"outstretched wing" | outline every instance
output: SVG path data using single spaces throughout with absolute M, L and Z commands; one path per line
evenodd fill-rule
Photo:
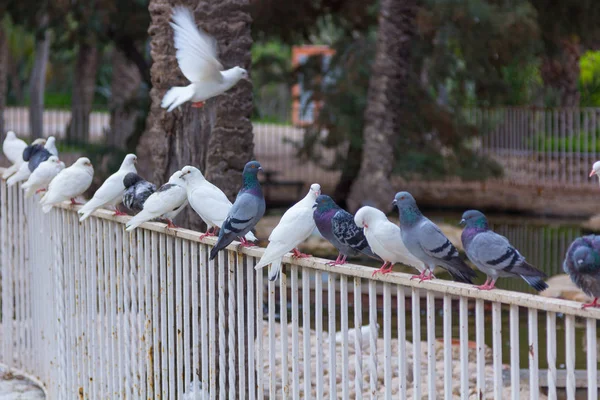
M 192 14 L 190 10 L 184 7 L 174 7 L 171 25 L 174 31 L 174 43 L 177 50 L 176 55 L 180 69 L 186 78 L 191 82 L 199 82 L 207 79 L 214 80 L 221 80 L 223 76 L 219 73 L 224 68 L 217 58 L 217 49 L 215 39 L 197 27 Z

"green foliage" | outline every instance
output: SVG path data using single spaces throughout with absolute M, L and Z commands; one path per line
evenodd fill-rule
M 581 68 L 579 81 L 580 101 L 580 106 L 585 107 L 600 107 L 600 51 L 588 51 L 580 58 L 580 68 Z

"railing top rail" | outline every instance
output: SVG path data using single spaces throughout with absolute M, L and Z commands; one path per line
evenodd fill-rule
M 587 318 L 600 319 L 600 309 L 582 309 L 580 302 L 544 297 L 536 295 L 498 289 L 491 291 L 482 291 L 471 285 L 451 281 L 437 280 L 420 282 L 416 280 L 411 280 L 411 275 L 404 273 L 379 274 L 372 276 L 373 268 L 349 263 L 342 266 L 331 266 L 327 264 L 328 260 L 315 257 L 304 259 L 295 259 L 287 255 L 282 262 L 314 270 L 394 284 L 433 292 L 439 295 L 452 295 L 512 305 Z M 166 229 L 166 224 L 155 222 L 146 222 L 139 227 L 178 238 L 210 245 L 215 245 L 218 238 L 208 237 L 201 240 L 199 232 L 183 228 Z M 226 248 L 249 256 L 261 258 L 265 249 L 258 247 L 244 248 L 235 242 Z M 129 220 L 130 216 L 114 216 L 112 211 L 100 209 L 91 214 L 102 219 L 123 223 Z M 74 206 L 66 201 L 55 206 L 75 213 L 81 206 Z

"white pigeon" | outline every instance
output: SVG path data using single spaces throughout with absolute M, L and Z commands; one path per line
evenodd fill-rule
M 192 101 L 192 107 L 203 107 L 204 101 L 221 94 L 233 87 L 240 79 L 249 77 L 247 71 L 238 66 L 223 71 L 223 67 L 217 58 L 217 45 L 216 40 L 198 27 L 190 10 L 183 7 L 174 7 L 171 25 L 174 31 L 174 45 L 177 50 L 176 55 L 180 69 L 185 77 L 192 83 L 188 86 L 182 87 L 173 87 L 164 95 L 161 106 L 171 111 L 187 101 Z
M 355 223 L 359 228 L 363 228 L 366 239 L 373 252 L 382 259 L 384 263 L 381 268 L 374 271 L 373 275 L 380 271 L 383 275 L 392 271 L 392 268 L 395 263 L 401 263 L 416 268 L 421 272 L 425 269 L 425 265 L 408 251 L 402 239 L 400 227 L 390 221 L 383 212 L 373 207 L 365 206 L 358 210 L 354 217 Z
M 25 162 L 21 163 L 17 171 L 8 178 L 7 182 L 7 186 L 10 187 L 19 182 L 26 180 L 30 177 L 31 173 L 28 162 Z
M 77 204 L 74 199 L 85 192 L 92 183 L 94 171 L 93 167 L 89 159 L 85 157 L 81 157 L 71 166 L 62 170 L 50 183 L 47 191 L 40 201 L 43 208 L 44 213 L 48 213 L 53 207 L 56 204 L 66 200 L 71 200 L 71 204 Z
M 215 236 L 215 230 L 221 227 L 227 217 L 232 204 L 224 193 L 218 187 L 206 180 L 202 173 L 198 168 L 191 166 L 185 166 L 180 173 L 180 177 L 184 181 L 187 192 L 187 197 L 190 205 L 194 210 L 207 225 L 208 229 L 207 233 L 201 235 L 201 239 L 208 236 Z M 248 232 L 244 237 L 249 241 L 256 241 L 257 239 L 252 232 Z
M 45 190 L 56 175 L 65 168 L 65 164 L 55 156 L 51 156 L 51 157 L 39 164 L 38 168 L 36 168 L 27 181 L 22 185 L 22 189 L 25 190 L 25 198 L 29 198 L 38 191 Z
M 56 147 L 55 141 L 55 137 L 53 136 L 49 136 L 46 141 L 46 143 L 44 147 L 47 150 L 53 155 L 58 157 L 58 151 Z
M 22 163 L 22 157 L 23 151 L 27 146 L 26 142 L 21 139 L 17 138 L 16 135 L 13 131 L 8 131 L 2 147 L 4 154 L 11 163 L 14 164 L 20 160 Z
M 274 281 L 280 276 L 282 258 L 287 252 L 292 251 L 294 257 L 307 257 L 295 248 L 310 236 L 316 227 L 313 216 L 313 206 L 317 197 L 321 194 L 320 185 L 315 183 L 311 185 L 307 195 L 284 213 L 279 223 L 274 229 L 269 237 L 269 243 L 263 255 L 254 269 L 258 269 L 270 264 L 269 280 Z
M 31 173 L 29 170 L 28 164 L 23 160 L 23 152 L 27 146 L 25 143 L 25 146 L 17 159 L 9 168 L 5 170 L 2 176 L 3 180 L 13 176 L 13 174 L 19 173 L 19 176 L 11 180 L 10 179 L 6 182 L 11 186 L 15 183 L 24 180 L 28 179 Z M 46 139 L 39 138 L 32 142 L 31 146 L 40 144 L 43 145 L 46 143 Z M 23 164 L 26 164 L 26 168 L 23 167 Z
M 122 201 L 123 195 L 126 189 L 123 182 L 125 176 L 129 173 L 137 173 L 136 166 L 137 158 L 135 154 L 128 154 L 124 159 L 118 171 L 109 176 L 96 192 L 91 199 L 77 211 L 81 216 L 79 220 L 81 222 L 88 218 L 96 209 L 108 205 L 115 209 L 115 215 L 126 215 L 118 210 L 116 206 Z
M 126 230 L 130 231 L 136 228 L 143 223 L 159 217 L 164 217 L 168 219 L 169 227 L 174 227 L 171 220 L 175 216 L 187 205 L 187 195 L 184 182 L 180 178 L 182 172 L 178 171 L 172 175 L 167 183 L 163 185 L 155 192 L 146 199 L 142 210 L 128 221 Z

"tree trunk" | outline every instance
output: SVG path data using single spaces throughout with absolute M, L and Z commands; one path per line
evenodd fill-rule
M 44 29 L 36 35 L 35 48 L 35 58 L 30 79 L 30 103 L 29 107 L 30 135 L 32 139 L 38 138 L 43 136 L 44 95 L 45 88 L 46 72 L 49 55 L 50 41 L 50 35 L 47 29 Z M 42 26 L 47 25 L 48 18 L 46 14 L 42 18 Z
M 402 133 L 402 111 L 407 103 L 410 68 L 410 50 L 416 31 L 415 21 L 417 8 L 417 0 L 382 0 L 380 4 L 378 33 L 376 53 L 369 85 L 368 100 L 365 117 L 362 163 L 358 177 L 352 187 L 348 201 L 348 206 L 352 211 L 367 203 L 388 212 L 394 193 L 390 182 L 390 178 L 395 162 L 395 137 Z
M 107 144 L 125 150 L 128 138 L 134 133 L 136 127 L 136 123 L 140 113 L 136 106 L 138 90 L 142 81 L 141 75 L 137 66 L 126 58 L 124 54 L 119 50 L 115 49 L 112 55 L 112 66 L 111 97 L 109 101 L 109 106 L 111 118 L 110 123 L 110 131 L 107 135 Z
M 8 58 L 8 53 L 7 42 L 5 32 L 3 27 L 0 23 L 0 137 L 3 137 L 5 132 L 5 128 L 4 111 L 6 106 L 7 88 L 7 80 Z
M 67 139 L 72 142 L 85 143 L 89 142 L 89 132 L 90 114 L 92 110 L 96 81 L 96 74 L 98 62 L 98 50 L 95 44 L 83 43 L 79 44 L 79 49 L 75 66 L 73 92 L 72 91 L 71 119 L 67 134 Z
M 580 73 L 580 65 L 581 47 L 577 39 L 564 39 L 558 44 L 559 50 L 554 56 L 547 56 L 542 59 L 541 74 L 545 87 L 554 89 L 557 93 L 557 106 L 566 107 L 579 107 L 580 94 L 578 87 L 578 81 Z
M 200 109 L 191 108 L 189 102 L 169 114 L 159 106 L 165 92 L 173 86 L 190 84 L 180 72 L 175 56 L 172 28 L 168 24 L 173 10 L 168 0 L 151 0 L 149 7 L 151 18 L 149 33 L 151 37 L 151 55 L 153 59 L 151 70 L 152 89 L 150 93 L 152 103 L 147 123 L 147 132 L 142 136 L 137 152 L 141 160 L 147 160 L 145 165 L 141 165 L 140 171 L 148 176 L 153 172 L 153 180 L 158 183 L 165 182 L 173 172 L 187 165 L 193 165 L 201 169 L 207 178 L 221 189 L 232 199 L 241 185 L 241 172 L 245 163 L 250 160 L 253 153 L 253 136 L 250 118 L 252 107 L 252 86 L 250 81 L 241 81 L 226 93 L 210 100 Z M 251 18 L 247 8 L 249 0 L 225 0 L 217 2 L 208 0 L 184 0 L 182 4 L 192 9 L 200 26 L 217 39 L 220 60 L 226 69 L 237 65 L 248 69 L 251 61 L 250 49 L 252 41 L 250 31 Z M 200 218 L 188 207 L 180 218 L 191 228 L 202 228 Z

